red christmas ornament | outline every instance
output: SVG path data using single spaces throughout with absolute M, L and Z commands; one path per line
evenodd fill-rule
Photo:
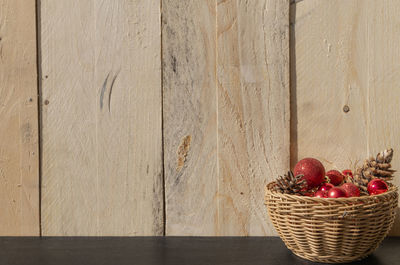
M 318 189 L 318 191 L 321 191 L 325 193 L 326 194 L 330 189 L 334 187 L 335 186 L 330 183 L 323 183 Z
M 346 192 L 342 189 L 338 187 L 334 187 L 332 188 L 328 191 L 328 195 L 327 197 L 329 198 L 333 198 L 346 197 Z
M 326 192 L 324 192 L 320 190 L 318 192 L 317 190 L 314 194 L 314 197 L 322 198 L 326 198 L 327 196 L 326 197 Z
M 347 170 L 343 170 L 342 173 L 345 177 L 346 176 L 353 177 L 353 174 L 351 170 L 349 169 L 345 169 Z
M 311 188 L 319 186 L 324 180 L 325 174 L 325 169 L 321 162 L 316 159 L 312 158 L 304 158 L 297 163 L 294 168 L 294 175 L 303 175 L 303 179 L 305 179 L 307 183 L 308 188 Z
M 326 174 L 329 179 L 330 179 L 330 183 L 334 185 L 335 186 L 340 185 L 343 181 L 344 176 L 339 171 L 335 170 L 331 170 L 326 173 Z
M 375 195 L 383 193 L 387 191 L 388 190 L 388 186 L 385 181 L 384 181 L 380 179 L 372 179 L 368 184 L 367 188 L 370 195 Z
M 346 197 L 358 197 L 360 196 L 360 192 L 359 188 L 355 185 L 351 183 L 345 183 L 339 187 L 344 190 L 346 194 Z

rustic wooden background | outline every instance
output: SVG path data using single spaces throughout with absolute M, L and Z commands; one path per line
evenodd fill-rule
M 0 235 L 67 235 L 124 235 L 275 235 L 263 205 L 263 186 L 303 157 L 312 156 L 321 159 L 327 168 L 352 168 L 358 161 L 387 147 L 392 147 L 398 152 L 393 161 L 394 168 L 400 168 L 400 107 L 400 2 L 393 0 L 291 0 L 86 0 L 0 0 Z M 397 219 L 391 235 L 400 235 L 400 218 Z

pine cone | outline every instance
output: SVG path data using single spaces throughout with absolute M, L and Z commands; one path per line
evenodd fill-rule
M 294 175 L 292 171 L 288 171 L 288 173 L 283 176 L 279 176 L 276 181 L 276 183 L 274 186 L 274 190 L 278 192 L 286 194 L 303 195 L 302 189 L 303 191 L 307 186 L 306 180 L 302 179 L 303 175 L 299 175 L 295 176 Z
M 392 148 L 383 151 L 377 154 L 376 158 L 372 157 L 366 160 L 362 166 L 357 168 L 353 178 L 349 177 L 345 180 L 356 185 L 360 188 L 362 194 L 368 194 L 367 188 L 368 184 L 371 180 L 375 178 L 379 178 L 385 181 L 389 181 L 393 179 L 393 174 L 396 170 L 391 169 L 391 165 L 390 163 L 392 159 L 393 155 L 393 149 Z

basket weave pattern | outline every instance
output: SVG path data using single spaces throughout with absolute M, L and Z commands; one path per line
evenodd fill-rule
M 358 197 L 330 199 L 283 194 L 273 191 L 272 186 L 276 183 L 272 182 L 266 186 L 265 200 L 270 218 L 279 235 L 289 249 L 295 254 L 301 257 L 312 261 L 330 263 L 342 263 L 364 258 L 375 250 L 388 233 L 394 221 L 395 211 L 398 204 L 398 198 L 397 187 L 391 185 L 388 191 L 379 195 Z

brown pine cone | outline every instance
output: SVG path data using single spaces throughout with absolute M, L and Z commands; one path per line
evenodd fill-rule
M 393 173 L 397 171 L 391 169 L 391 165 L 390 163 L 392 159 L 393 155 L 393 149 L 391 148 L 381 152 L 377 154 L 376 158 L 371 157 L 371 158 L 365 160 L 362 166 L 357 168 L 353 178 L 347 177 L 346 181 L 354 184 L 358 186 L 362 194 L 367 195 L 368 193 L 367 188 L 368 184 L 371 180 L 375 178 L 379 178 L 385 181 L 389 181 L 393 179 Z
M 276 183 L 274 186 L 274 190 L 278 192 L 286 194 L 303 195 L 303 190 L 307 187 L 307 183 L 303 178 L 302 180 L 303 175 L 299 175 L 295 176 L 294 175 L 292 171 L 288 171 L 288 173 L 283 176 L 284 177 L 280 176 L 276 179 Z

